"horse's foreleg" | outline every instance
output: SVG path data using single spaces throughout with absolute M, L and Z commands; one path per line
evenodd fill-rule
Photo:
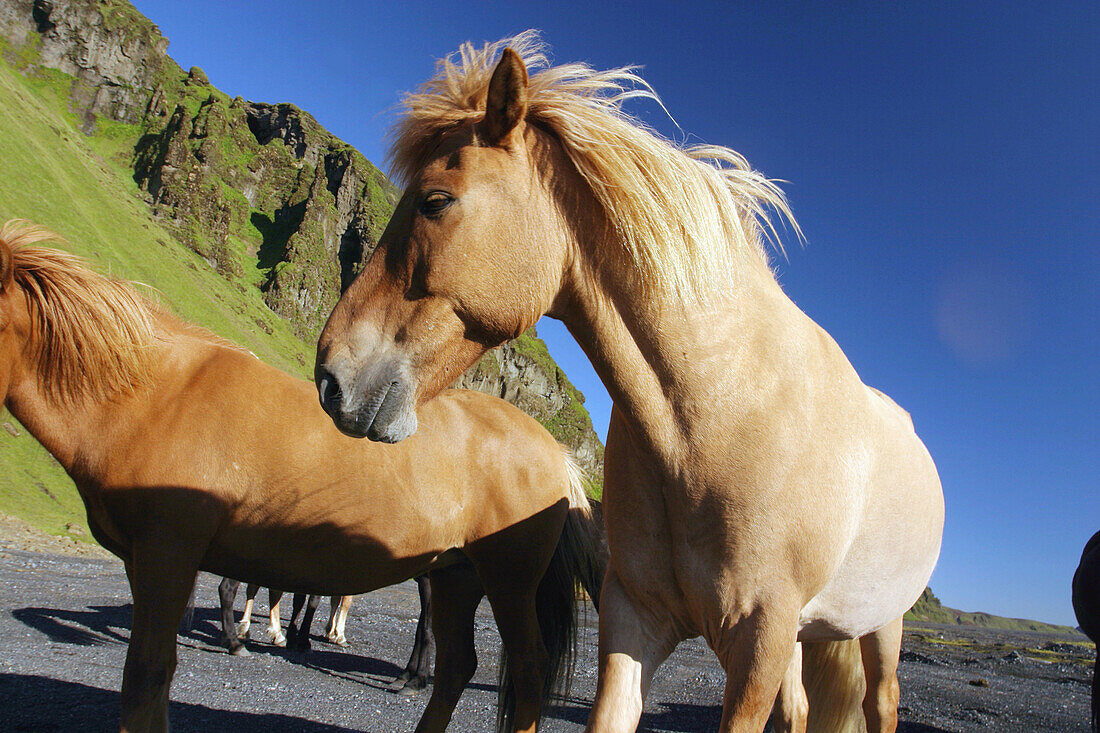
M 246 600 L 241 620 L 236 628 L 237 635 L 242 639 L 249 639 L 250 633 L 251 619 L 255 598 L 260 588 L 258 585 L 250 583 L 246 585 Z
M 304 606 L 307 598 L 306 594 L 298 593 L 293 593 L 292 609 L 286 632 L 286 646 L 291 649 L 298 649 L 298 617 Z
M 643 703 L 656 669 L 674 649 L 679 640 L 671 624 L 662 623 L 632 601 L 626 593 L 613 568 L 608 568 L 600 595 L 599 634 L 599 670 L 596 697 L 586 728 L 587 733 L 627 733 L 636 729 L 642 712 Z
M 459 564 L 435 570 L 430 575 L 431 595 L 441 601 L 431 619 L 434 634 L 437 641 L 436 674 L 433 690 L 427 706 L 416 728 L 416 733 L 431 733 L 445 731 L 460 695 L 477 669 L 477 659 L 474 644 L 474 614 L 484 593 L 479 578 L 471 565 Z
M 798 607 L 797 603 L 760 605 L 734 623 L 720 630 L 709 641 L 727 675 L 723 701 L 723 713 L 719 733 L 756 733 L 764 728 L 785 675 L 795 652 L 797 629 Z
M 292 616 L 292 620 L 287 633 L 288 645 L 298 651 L 304 652 L 311 650 L 310 632 L 314 616 L 321 599 L 320 595 L 309 595 L 300 627 L 295 626 L 297 615 L 301 607 L 300 600 L 301 594 L 294 594 L 294 610 Z
M 219 599 L 224 640 L 231 654 L 242 656 L 247 656 L 248 652 L 238 635 L 233 619 L 233 605 L 239 586 L 239 581 L 224 577 L 219 586 Z
M 793 656 L 785 674 L 773 708 L 772 724 L 774 733 L 806 733 L 809 706 L 806 691 L 802 681 L 802 644 L 796 644 Z
M 867 686 L 863 704 L 868 733 L 892 733 L 897 729 L 900 691 L 897 674 L 903 630 L 902 617 L 877 631 L 859 639 L 860 649 Z
M 283 593 L 284 592 L 268 588 L 269 600 L 269 614 L 268 637 L 273 645 L 279 647 L 284 647 L 287 643 L 287 638 L 284 634 L 281 627 L 281 619 L 280 606 Z
M 176 665 L 176 632 L 189 602 L 198 569 L 198 559 L 192 561 L 174 545 L 171 552 L 158 545 L 146 548 L 135 548 L 129 574 L 133 599 L 133 619 L 123 675 L 121 694 L 121 730 L 130 733 L 168 731 L 168 701 L 169 689 Z
M 420 611 L 411 655 L 403 672 L 394 682 L 395 686 L 400 683 L 403 694 L 412 694 L 426 688 L 431 674 L 431 660 L 434 654 L 434 640 L 431 624 L 431 587 L 427 574 L 415 577 L 420 601 Z

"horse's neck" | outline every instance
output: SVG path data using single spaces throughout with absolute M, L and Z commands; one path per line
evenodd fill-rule
M 87 403 L 68 404 L 47 395 L 31 371 L 25 378 L 14 378 L 8 393 L 6 406 L 12 414 L 38 442 L 42 444 L 66 471 L 72 472 L 80 454 L 82 446 L 94 438 L 92 427 L 96 420 L 97 406 Z
M 714 292 L 694 304 L 659 288 L 647 292 L 624 279 L 606 276 L 589 280 L 570 291 L 565 308 L 556 311 L 586 352 L 628 425 L 635 426 L 635 439 L 646 442 L 646 450 L 656 455 L 690 446 L 694 432 L 712 427 L 699 417 L 713 412 L 716 403 L 729 413 L 750 409 L 753 399 L 746 382 L 779 365 L 769 363 L 770 342 L 779 337 L 770 318 L 792 318 L 796 309 L 768 272 L 747 272 L 739 276 L 735 286 Z
M 133 393 L 125 389 L 106 399 L 91 397 L 67 401 L 48 394 L 34 364 L 24 364 L 14 373 L 5 406 L 71 475 L 81 466 L 100 464 L 103 456 L 109 455 L 119 436 L 131 428 L 141 411 L 155 409 L 149 395 L 163 386 L 167 373 L 192 367 L 204 357 L 202 350 L 186 350 L 161 342 L 149 385 L 136 387 Z

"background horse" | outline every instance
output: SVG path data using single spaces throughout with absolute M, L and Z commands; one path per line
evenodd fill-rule
M 492 606 L 511 671 L 502 690 L 504 724 L 533 731 L 551 684 L 567 666 L 572 647 L 576 581 L 596 592 L 601 573 L 581 473 L 562 448 L 536 421 L 502 400 L 475 392 L 451 391 L 424 412 L 420 436 L 400 445 L 384 446 L 343 436 L 317 406 L 313 386 L 266 365 L 247 352 L 156 308 L 125 284 L 97 275 L 68 253 L 34 245 L 52 236 L 36 227 L 10 222 L 0 230 L 0 386 L 7 409 L 45 446 L 73 478 L 85 505 L 90 529 L 99 543 L 123 559 L 133 596 L 133 621 L 121 692 L 121 728 L 129 732 L 167 729 L 168 692 L 176 661 L 176 632 L 199 570 L 297 592 L 331 595 L 361 594 L 427 572 L 438 603 L 433 623 L 437 642 L 436 683 L 417 730 L 443 731 L 460 694 L 474 672 L 473 616 L 483 594 Z
M 682 150 L 635 123 L 619 106 L 625 98 L 654 95 L 629 68 L 599 73 L 579 63 L 545 68 L 546 56 L 533 32 L 479 49 L 465 44 L 417 93 L 408 95 L 393 137 L 392 167 L 405 192 L 370 261 L 337 303 L 319 340 L 316 379 L 322 403 L 342 431 L 382 441 L 408 440 L 430 413 L 433 397 L 487 350 L 527 330 L 545 313 L 563 321 L 589 357 L 614 401 L 605 454 L 605 516 L 611 555 L 601 606 L 599 683 L 589 730 L 633 731 L 654 671 L 681 639 L 702 634 L 727 672 L 721 729 L 757 732 L 763 727 L 783 678 L 795 679 L 796 642 L 860 639 L 868 686 L 863 712 L 872 731 L 896 727 L 896 667 L 902 615 L 922 593 L 939 554 L 944 500 L 935 466 L 903 409 L 861 381 L 835 342 L 781 291 L 764 250 L 767 210 L 790 216 L 783 193 L 735 152 L 715 145 Z
M 236 625 L 233 620 L 233 606 L 240 583 L 236 580 L 224 577 L 219 585 L 219 604 L 224 640 L 231 655 L 248 656 L 248 651 L 241 640 L 251 638 L 251 617 L 255 599 L 262 586 L 253 583 L 247 584 L 245 605 L 240 623 Z M 268 588 L 268 622 L 267 635 L 269 643 L 278 647 L 286 647 L 286 637 L 282 630 L 280 608 L 283 591 Z
M 1100 648 L 1100 532 L 1096 532 L 1086 544 L 1072 583 L 1072 604 L 1081 629 Z M 1097 661 L 1094 666 L 1094 672 L 1092 688 L 1092 716 L 1091 723 L 1094 733 L 1100 729 L 1100 674 L 1100 651 L 1098 651 Z
M 223 640 L 231 654 L 247 656 L 248 652 L 241 639 L 249 639 L 251 629 L 251 615 L 255 598 L 261 588 L 256 584 L 248 584 L 246 590 L 246 601 L 240 624 L 233 623 L 233 606 L 240 582 L 229 578 L 224 578 L 219 585 L 219 600 L 223 631 Z M 352 602 L 353 596 L 331 596 L 330 601 L 330 617 L 326 630 L 326 638 L 340 646 L 346 646 L 346 639 L 343 634 L 344 626 Z M 295 594 L 288 630 L 296 628 L 297 618 L 303 606 L 307 606 L 308 610 L 303 625 L 305 634 L 299 634 L 297 650 L 309 650 L 308 638 L 313 616 L 320 602 L 321 596 L 308 595 L 308 605 L 304 594 Z M 287 645 L 287 636 L 281 631 L 280 603 L 284 592 L 269 588 L 269 626 L 266 632 L 272 645 L 282 647 Z
M 420 602 L 420 608 L 412 651 L 405 668 L 392 684 L 404 693 L 413 694 L 427 687 L 431 675 L 431 659 L 434 652 L 434 638 L 431 632 L 430 611 L 431 607 L 430 584 L 427 574 L 415 577 Z M 287 646 L 290 639 L 292 648 L 301 651 L 310 649 L 309 639 L 313 616 L 321 597 L 311 594 L 300 628 L 296 626 L 298 614 L 304 603 L 302 594 L 295 594 L 291 617 L 286 636 L 282 633 L 279 606 L 283 592 L 269 589 L 269 625 L 267 631 L 270 642 L 277 647 Z M 257 584 L 247 584 L 245 606 L 240 624 L 233 624 L 233 606 L 240 582 L 224 577 L 219 586 L 219 598 L 224 640 L 230 654 L 241 656 L 249 655 L 243 641 L 249 638 L 253 603 L 260 588 Z M 354 596 L 331 596 L 331 611 L 325 634 L 326 639 L 339 646 L 346 647 L 345 625 Z

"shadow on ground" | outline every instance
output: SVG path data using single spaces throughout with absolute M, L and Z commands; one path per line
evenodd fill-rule
M 35 676 L 0 674 L 0 698 L 17 702 L 5 711 L 4 729 L 14 731 L 118 731 L 119 693 L 85 685 Z M 324 731 L 348 731 L 352 730 L 284 715 L 219 710 L 197 705 L 171 702 L 169 713 L 174 729 L 199 731 L 218 730 L 240 730 L 252 733 L 320 733 Z

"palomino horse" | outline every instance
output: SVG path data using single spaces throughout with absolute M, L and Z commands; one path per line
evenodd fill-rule
M 521 333 L 546 314 L 563 321 L 591 360 L 614 401 L 605 455 L 605 514 L 611 557 L 601 606 L 599 683 L 589 731 L 633 731 L 654 671 L 681 639 L 702 634 L 726 670 L 722 731 L 760 731 L 799 641 L 859 640 L 869 676 L 864 712 L 873 731 L 896 726 L 896 667 L 901 616 L 920 595 L 939 555 L 944 502 L 936 469 L 906 413 L 884 395 L 864 385 L 835 342 L 783 294 L 765 256 L 768 208 L 790 215 L 781 191 L 733 151 L 721 147 L 678 148 L 635 123 L 619 106 L 625 98 L 654 95 L 630 69 L 599 72 L 580 64 L 544 68 L 529 76 L 527 66 L 547 66 L 536 33 L 477 48 L 465 44 L 417 93 L 406 96 L 390 157 L 405 192 L 368 265 L 339 300 L 320 338 L 315 374 L 322 403 L 343 432 L 382 441 L 406 440 L 430 414 L 433 397 L 488 349 Z
M 1100 647 L 1100 532 L 1096 532 L 1086 544 L 1072 583 L 1072 602 L 1080 627 L 1090 639 Z M 1100 654 L 1098 654 L 1094 669 L 1091 707 L 1092 711 L 1091 724 L 1094 733 L 1100 730 Z
M 199 570 L 297 592 L 331 595 L 361 594 L 429 571 L 437 606 L 433 624 L 437 642 L 436 683 L 417 730 L 442 731 L 475 668 L 473 616 L 483 594 L 490 601 L 510 664 L 503 709 L 517 730 L 533 730 L 547 693 L 572 648 L 576 580 L 594 592 L 601 576 L 582 476 L 561 446 L 536 421 L 502 400 L 475 392 L 451 391 L 423 411 L 420 435 L 400 445 L 384 446 L 343 436 L 317 406 L 313 386 L 266 365 L 247 352 L 153 306 L 126 285 L 94 273 L 69 254 L 34 244 L 52 237 L 42 229 L 10 221 L 0 232 L 0 382 L 5 405 L 68 471 L 82 496 L 94 538 L 124 561 L 133 596 L 133 622 L 121 691 L 121 728 L 125 731 L 166 731 L 169 687 L 176 663 L 176 632 Z

